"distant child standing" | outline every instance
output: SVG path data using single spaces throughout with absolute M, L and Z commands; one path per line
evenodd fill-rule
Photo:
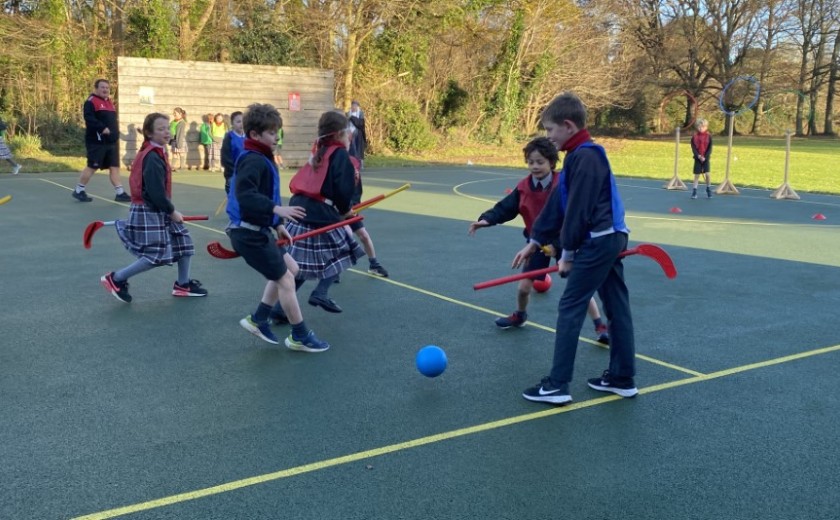
M 552 100 L 542 113 L 542 123 L 550 140 L 566 154 L 563 165 L 564 179 L 549 198 L 533 226 L 530 243 L 514 256 L 513 267 L 519 267 L 543 245 L 559 242 L 562 251 L 558 265 L 559 272 L 568 278 L 558 307 L 553 364 L 550 373 L 536 385 L 525 390 L 522 395 L 527 400 L 562 405 L 572 402 L 569 386 L 572 376 L 579 335 L 590 299 L 598 291 L 609 322 L 611 348 L 609 367 L 600 377 L 587 380 L 589 387 L 598 391 L 614 393 L 623 397 L 635 397 L 638 393 L 635 383 L 635 345 L 628 290 L 624 280 L 622 259 L 618 255 L 627 248 L 629 231 L 624 222 L 624 209 L 604 148 L 593 143 L 586 128 L 586 110 L 579 97 L 567 92 Z
M 237 158 L 244 150 L 244 144 L 246 137 L 243 127 L 243 113 L 240 111 L 235 111 L 230 116 L 232 129 L 225 134 L 221 149 L 221 160 L 225 182 L 225 192 L 229 193 L 231 179 L 233 175 Z
M 210 170 L 215 171 L 218 164 L 221 168 L 221 147 L 224 137 L 227 132 L 227 127 L 224 120 L 224 116 L 220 113 L 216 113 L 211 124 L 211 133 L 212 143 L 211 147 Z
M 277 142 L 276 142 L 273 150 L 275 162 L 278 166 L 278 168 L 285 168 L 284 162 L 282 157 L 281 152 L 283 146 L 284 136 L 284 131 L 282 127 L 278 131 Z
M 129 293 L 129 278 L 156 267 L 178 263 L 178 273 L 171 295 L 178 297 L 202 297 L 207 295 L 207 290 L 201 287 L 201 282 L 189 278 L 191 258 L 194 254 L 194 246 L 188 230 L 183 223 L 183 215 L 176 209 L 171 200 L 171 169 L 167 160 L 165 148 L 170 139 L 169 122 L 165 114 L 153 113 L 146 116 L 142 127 L 144 142 L 132 164 L 129 181 L 131 190 L 131 202 L 128 219 L 116 221 L 116 230 L 126 249 L 138 258 L 135 262 L 118 271 L 106 273 L 100 280 L 105 289 L 122 302 L 129 303 L 133 300 Z
M 296 294 L 295 275 L 298 269 L 297 264 L 283 247 L 277 246 L 272 230 L 281 238 L 292 238 L 283 223 L 286 218 L 292 221 L 306 216 L 305 210 L 298 206 L 282 206 L 280 195 L 280 178 L 274 161 L 272 148 L 276 140 L 276 132 L 283 125 L 279 113 L 272 105 L 254 104 L 248 107 L 243 123 L 247 138 L 244 143 L 244 151 L 237 159 L 227 203 L 227 212 L 230 222 L 227 233 L 236 252 L 244 258 L 246 263 L 267 279 L 261 300 L 254 312 L 240 321 L 241 326 L 264 341 L 274 344 L 280 343 L 269 327 L 268 319 L 273 305 L 278 305 L 291 324 L 292 332 L 283 342 L 289 349 L 310 352 L 321 352 L 329 349 L 329 344 L 317 338 L 304 322 Z
M 355 170 L 348 153 L 350 135 L 347 118 L 340 112 L 330 111 L 321 115 L 318 126 L 318 137 L 313 148 L 313 154 L 308 163 L 297 172 L 290 182 L 291 199 L 290 204 L 302 206 L 306 211 L 305 217 L 289 225 L 289 232 L 293 237 L 324 226 L 340 222 L 352 215 L 351 204 L 355 187 Z M 364 256 L 364 252 L 347 227 L 343 226 L 307 239 L 294 242 L 289 252 L 299 265 L 298 288 L 307 279 L 318 280 L 318 285 L 309 296 L 308 303 L 333 313 L 342 313 L 341 307 L 328 296 L 328 291 L 340 274 Z M 272 319 L 282 322 L 282 313 L 274 311 Z
M 210 170 L 210 165 L 211 149 L 213 141 L 211 133 L 211 128 L 212 114 L 207 113 L 202 116 L 202 123 L 199 130 L 199 140 L 200 148 L 203 152 L 202 165 L 202 170 Z
M 16 175 L 19 173 L 22 166 L 14 161 L 12 153 L 5 141 L 5 134 L 7 127 L 6 123 L 0 120 L 0 159 L 6 160 L 13 167 L 12 174 Z
M 171 134 L 173 171 L 178 171 L 183 169 L 187 153 L 186 136 L 186 120 L 185 122 L 186 112 L 180 107 L 176 107 L 173 112 L 174 133 Z M 169 128 L 173 128 L 172 123 Z
M 712 138 L 708 131 L 708 121 L 705 119 L 698 119 L 696 123 L 697 132 L 691 137 L 691 147 L 694 160 L 694 165 L 693 170 L 694 176 L 694 180 L 691 198 L 697 200 L 697 191 L 699 179 L 701 173 L 705 178 L 707 198 L 712 198 L 712 193 L 710 187 L 710 158 L 712 151 Z
M 473 236 L 478 229 L 505 223 L 521 215 L 525 223 L 523 233 L 528 241 L 533 224 L 558 182 L 559 176 L 555 171 L 559 157 L 556 147 L 548 138 L 538 137 L 529 142 L 523 149 L 525 161 L 530 171 L 529 175 L 518 182 L 515 189 L 491 209 L 481 214 L 477 221 L 470 224 L 468 234 Z M 533 279 L 524 279 L 520 281 L 517 293 L 517 310 L 508 316 L 496 319 L 495 323 L 499 328 L 522 327 L 527 320 L 527 307 L 533 287 Z M 590 301 L 588 311 L 592 319 L 599 342 L 609 344 L 609 337 L 606 324 L 602 322 L 596 300 L 592 297 Z M 522 272 L 528 272 L 543 269 L 550 265 L 551 258 L 539 249 L 530 258 Z

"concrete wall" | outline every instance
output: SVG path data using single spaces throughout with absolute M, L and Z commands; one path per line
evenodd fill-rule
M 121 162 L 128 167 L 143 139 L 138 132 L 146 115 L 153 112 L 162 112 L 171 118 L 174 107 L 179 106 L 186 110 L 188 152 L 187 165 L 194 168 L 201 164 L 198 139 L 201 115 L 207 113 L 223 113 L 226 117 L 233 111 L 245 111 L 248 105 L 256 102 L 273 104 L 280 111 L 284 124 L 284 143 L 281 153 L 287 166 L 298 166 L 307 160 L 312 143 L 316 136 L 318 119 L 323 112 L 334 108 L 334 76 L 331 70 L 202 62 L 119 57 L 115 96 L 121 133 L 120 146 Z M 299 93 L 300 111 L 290 111 L 290 93 Z

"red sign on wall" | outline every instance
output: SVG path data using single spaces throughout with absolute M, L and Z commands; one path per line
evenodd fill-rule
M 293 92 L 288 94 L 288 111 L 301 111 L 301 101 L 300 94 L 296 92 Z

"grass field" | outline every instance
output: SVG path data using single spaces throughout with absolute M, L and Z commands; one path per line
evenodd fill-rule
M 836 138 L 792 139 L 790 162 L 790 183 L 797 191 L 834 194 L 840 194 L 840 169 L 836 166 L 840 155 L 840 139 Z M 784 172 L 785 140 L 779 137 L 735 137 L 733 144 L 730 178 L 736 186 L 774 189 L 782 183 Z M 607 149 L 615 171 L 619 176 L 669 180 L 674 172 L 675 143 L 672 136 L 663 138 L 629 139 L 597 138 Z M 417 166 L 429 163 L 485 165 L 523 167 L 521 151 L 524 142 L 508 146 L 480 145 L 457 146 L 413 156 L 392 156 L 370 155 L 368 165 L 389 167 Z M 84 166 L 83 153 L 60 155 L 42 152 L 29 156 L 18 156 L 24 166 L 24 172 L 80 171 Z M 727 145 L 725 136 L 715 136 L 712 160 L 712 182 L 718 185 L 725 173 Z M 684 181 L 692 179 L 692 162 L 688 137 L 681 140 L 678 169 Z M 0 166 L 3 172 L 7 172 L 5 164 Z
M 797 191 L 840 194 L 840 169 L 836 166 L 840 155 L 840 139 L 834 138 L 792 139 L 790 163 L 790 182 Z M 730 178 L 736 186 L 774 189 L 781 184 L 784 176 L 785 138 L 736 137 L 733 142 Z M 672 138 L 627 139 L 596 138 L 607 149 L 615 172 L 620 176 L 669 180 L 674 172 L 675 143 Z M 414 166 L 427 161 L 450 164 L 465 164 L 524 167 L 521 150 L 523 144 L 507 147 L 474 145 L 458 147 L 414 157 L 370 157 L 369 164 L 379 166 Z M 727 149 L 725 136 L 715 136 L 713 154 L 711 160 L 713 183 L 718 184 L 724 176 Z M 692 179 L 692 160 L 688 138 L 681 139 L 678 170 L 683 181 Z

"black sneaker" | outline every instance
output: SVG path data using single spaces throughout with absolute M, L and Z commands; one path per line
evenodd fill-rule
M 85 190 L 78 192 L 74 190 L 72 193 L 72 197 L 81 202 L 91 202 L 93 199 L 87 195 Z
M 709 186 L 708 188 L 707 186 L 706 190 L 707 198 L 712 198 L 712 193 Z
M 182 286 L 176 281 L 173 286 L 172 295 L 178 297 L 200 297 L 207 296 L 208 292 L 206 289 L 202 288 L 202 284 L 198 280 L 190 279 L 187 285 Z
M 495 320 L 495 324 L 502 329 L 507 329 L 511 327 L 522 327 L 527 320 L 527 312 L 514 311 L 510 316 L 499 318 Z
M 330 298 L 326 298 L 312 294 L 308 300 L 308 303 L 313 306 L 320 306 L 325 310 L 332 313 L 340 313 L 344 311 L 335 301 Z
M 606 369 L 600 378 L 593 378 L 588 380 L 588 386 L 593 389 L 598 391 L 614 393 L 622 397 L 629 398 L 635 397 L 638 393 L 636 386 L 632 377 L 620 377 L 612 376 Z
M 129 287 L 129 283 L 127 281 L 121 282 L 116 282 L 113 278 L 114 273 L 112 271 L 101 277 L 100 280 L 101 284 L 117 299 L 125 303 L 131 303 L 132 298 L 128 291 Z
M 608 346 L 610 343 L 610 339 L 607 325 L 603 324 L 595 328 L 596 330 L 597 342 Z
M 697 199 L 697 190 L 695 189 L 692 190 L 691 199 Z
M 562 406 L 572 402 L 572 398 L 568 389 L 568 383 L 564 383 L 559 386 L 554 386 L 551 382 L 549 377 L 544 377 L 540 383 L 525 390 L 522 395 L 527 400 L 537 402 L 543 402 Z
M 122 193 L 117 195 L 116 195 L 114 200 L 118 202 L 129 202 L 131 201 L 131 197 L 125 192 Z
M 375 265 L 371 265 L 368 270 L 368 273 L 378 276 L 387 278 L 389 276 L 387 270 L 380 264 Z

